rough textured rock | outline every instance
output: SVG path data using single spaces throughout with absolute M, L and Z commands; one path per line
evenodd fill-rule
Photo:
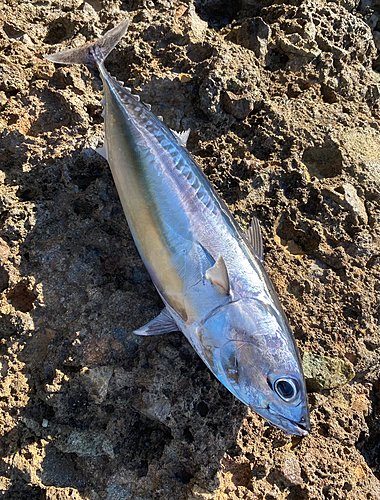
M 0 491 L 4 499 L 179 500 L 222 499 L 273 500 L 379 499 L 380 495 L 379 449 L 380 429 L 380 299 L 380 106 L 380 10 L 378 2 L 299 0 L 286 3 L 265 1 L 186 1 L 50 0 L 46 2 L 8 2 L 1 4 L 0 27 L 0 374 Z M 56 67 L 42 58 L 45 53 L 80 45 L 100 35 L 128 15 L 132 20 L 130 30 L 107 61 L 108 70 L 128 85 L 176 130 L 191 129 L 188 147 L 243 227 L 256 215 L 262 224 L 266 265 L 289 318 L 302 354 L 313 358 L 341 360 L 343 366 L 352 366 L 356 376 L 344 385 L 310 387 L 313 432 L 302 440 L 284 435 L 248 410 L 215 380 L 180 333 L 142 340 L 131 332 L 158 314 L 162 306 L 131 239 L 106 162 L 93 151 L 102 144 L 101 83 L 95 70 L 82 67 Z
M 304 373 L 308 389 L 311 391 L 319 391 L 323 389 L 332 389 L 348 383 L 354 378 L 355 374 L 351 363 L 347 360 L 345 360 L 323 356 L 314 355 L 310 353 L 305 353 L 302 359 Z

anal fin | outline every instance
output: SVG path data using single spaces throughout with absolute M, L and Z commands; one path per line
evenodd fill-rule
M 180 330 L 177 325 L 172 318 L 170 314 L 165 307 L 158 316 L 152 320 L 142 327 L 134 331 L 135 334 L 143 336 L 159 335 Z
M 96 149 L 96 152 L 100 155 L 105 159 L 107 160 L 108 159 L 107 156 L 107 152 L 105 147 L 101 147 Z

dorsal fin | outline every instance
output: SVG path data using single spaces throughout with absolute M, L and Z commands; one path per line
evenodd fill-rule
M 248 241 L 252 245 L 253 249 L 261 261 L 263 261 L 263 249 L 262 236 L 259 222 L 257 218 L 253 216 L 250 227 L 244 233 Z
M 206 279 L 208 279 L 212 284 L 214 286 L 222 293 L 228 295 L 230 292 L 230 285 L 228 273 L 223 257 L 220 254 L 214 265 L 207 270 L 205 274 Z
M 174 131 L 172 128 L 171 131 L 179 141 L 183 147 L 186 147 L 190 132 L 190 129 L 180 132 Z

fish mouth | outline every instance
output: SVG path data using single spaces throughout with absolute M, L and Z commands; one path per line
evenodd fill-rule
M 269 410 L 269 415 L 262 414 L 271 424 L 281 429 L 287 433 L 287 434 L 300 436 L 304 437 L 308 435 L 310 431 L 310 422 L 308 417 L 302 416 L 300 420 L 298 421 L 293 420 L 281 415 L 273 413 Z
M 303 437 L 308 435 L 310 431 L 310 423 L 302 422 L 298 422 L 290 420 L 288 420 L 286 421 L 293 425 L 296 430 L 297 428 L 298 433 L 295 435 L 299 435 Z

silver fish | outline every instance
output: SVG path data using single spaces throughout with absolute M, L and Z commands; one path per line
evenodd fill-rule
M 258 221 L 254 218 L 249 231 L 245 233 L 241 230 L 223 202 L 185 148 L 188 132 L 177 133 L 170 130 L 128 89 L 110 75 L 104 67 L 104 60 L 127 31 L 130 20 L 126 19 L 98 40 L 86 46 L 46 56 L 52 62 L 66 64 L 90 64 L 98 67 L 104 88 L 105 145 L 99 152 L 108 160 L 134 241 L 165 307 L 157 317 L 134 333 L 141 335 L 155 335 L 181 330 L 210 370 L 236 397 L 270 422 L 290 434 L 306 436 L 310 429 L 309 412 L 304 378 L 298 349 L 282 308 L 263 265 L 263 249 Z

